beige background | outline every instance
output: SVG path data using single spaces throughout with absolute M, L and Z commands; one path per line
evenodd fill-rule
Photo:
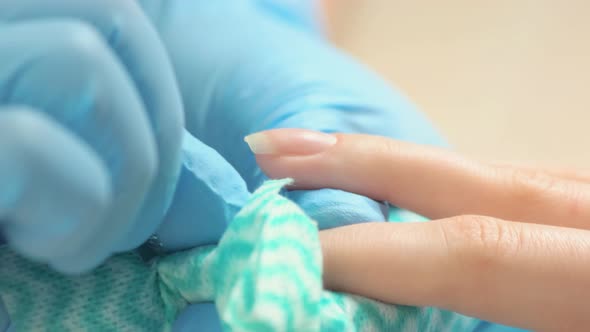
M 537 163 L 590 167 L 590 1 L 578 0 L 507 0 L 485 1 L 454 0 L 442 1 L 362 0 L 333 0 L 328 3 L 331 36 L 336 43 L 386 76 L 414 100 L 459 150 L 474 156 L 493 159 L 529 161 Z

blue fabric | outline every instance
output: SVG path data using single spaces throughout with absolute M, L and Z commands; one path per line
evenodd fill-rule
M 170 209 L 157 233 L 159 240 L 165 251 L 172 251 L 210 244 L 214 244 L 218 241 L 237 211 L 243 206 L 249 196 L 249 192 L 242 178 L 218 153 L 190 135 L 185 133 L 182 151 L 182 168 L 179 183 Z

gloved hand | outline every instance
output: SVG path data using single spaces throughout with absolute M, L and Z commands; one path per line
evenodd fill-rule
M 34 260 L 48 263 L 62 272 L 82 272 L 96 265 L 113 252 L 126 250 L 136 247 L 155 231 L 171 200 L 180 168 L 180 148 L 183 124 L 182 104 L 172 68 L 160 39 L 141 9 L 135 2 L 114 0 L 102 1 L 57 0 L 51 1 L 20 0 L 0 0 L 0 185 L 0 231 L 12 247 Z
M 179 82 L 185 107 L 187 129 L 196 137 L 216 150 L 235 167 L 245 180 L 250 190 L 255 188 L 265 179 L 243 139 L 246 135 L 261 130 L 283 127 L 307 128 L 329 132 L 361 132 L 381 135 L 428 144 L 440 144 L 442 140 L 423 116 L 408 102 L 369 70 L 330 45 L 317 31 L 303 23 L 311 20 L 298 18 L 306 15 L 287 16 L 288 11 L 278 3 L 272 8 L 272 1 L 222 1 L 142 0 L 142 5 L 156 26 L 171 57 Z M 362 221 L 385 220 L 379 204 L 366 198 L 335 190 L 320 190 L 311 192 L 295 192 L 290 195 L 324 228 Z M 303 6 L 311 4 L 304 1 Z
M 243 139 L 246 135 L 261 130 L 283 127 L 307 128 L 329 132 L 361 132 L 381 135 L 426 144 L 445 144 L 426 119 L 413 106 L 370 71 L 323 40 L 313 16 L 313 1 L 288 2 L 267 0 L 236 1 L 228 0 L 140 0 L 141 4 L 157 28 L 170 55 L 178 78 L 185 108 L 187 128 L 192 134 L 221 153 L 238 171 L 252 191 L 265 179 Z M 386 220 L 381 204 L 364 197 L 340 191 L 327 190 L 291 192 L 291 197 L 324 228 L 364 221 Z M 173 207 L 158 234 L 165 248 L 178 249 L 211 242 L 210 234 L 188 230 L 205 229 L 194 216 L 200 212 L 186 203 L 181 207 Z M 198 328 L 215 317 L 189 308 L 175 328 L 180 331 Z

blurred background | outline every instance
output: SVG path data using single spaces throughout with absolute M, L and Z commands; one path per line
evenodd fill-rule
M 590 2 L 581 0 L 504 0 L 488 1 L 450 0 L 446 1 L 352 0 L 332 0 L 327 2 L 329 34 L 336 44 L 378 71 L 399 88 L 425 112 L 454 146 L 460 151 L 479 158 L 522 161 L 538 164 L 590 167 L 590 19 Z

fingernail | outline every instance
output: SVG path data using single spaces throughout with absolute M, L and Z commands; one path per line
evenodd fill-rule
M 316 154 L 324 151 L 338 142 L 336 136 L 315 131 L 299 129 L 274 129 L 253 134 L 245 137 L 245 140 L 254 154 L 259 155 L 307 155 Z

